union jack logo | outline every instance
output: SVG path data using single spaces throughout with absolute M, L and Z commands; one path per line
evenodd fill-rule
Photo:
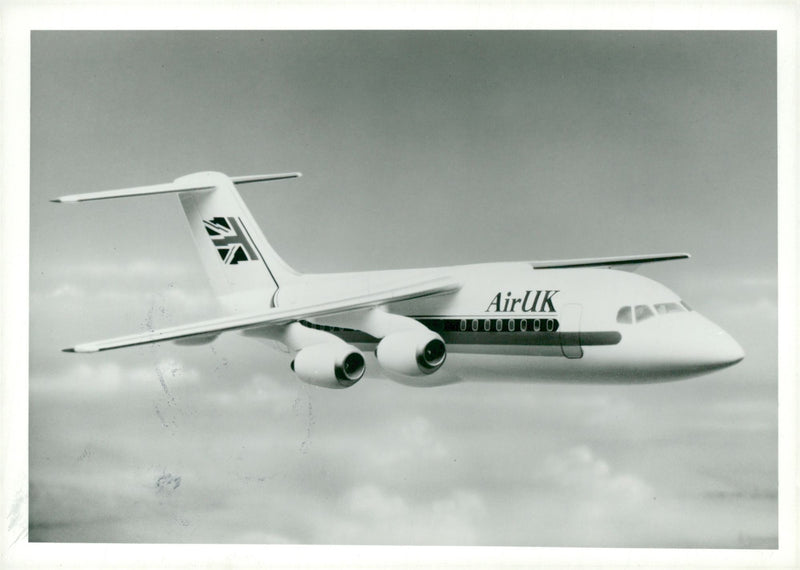
M 210 220 L 203 221 L 205 228 L 216 248 L 221 258 L 225 264 L 234 265 L 241 262 L 257 260 L 258 257 L 243 228 L 241 221 L 233 217 L 216 217 Z

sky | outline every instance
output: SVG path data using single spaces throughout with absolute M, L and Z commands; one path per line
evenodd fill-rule
M 776 42 L 774 32 L 268 32 L 33 32 L 31 46 L 29 540 L 52 542 L 240 543 L 772 548 L 778 547 Z M 66 206 L 47 201 L 64 194 L 160 183 L 203 169 L 235 175 L 302 170 L 302 179 L 241 188 L 242 194 L 274 248 L 296 269 L 308 272 L 355 271 L 468 263 L 687 251 L 693 259 L 644 267 L 639 272 L 663 283 L 737 339 L 748 355 L 742 364 L 698 379 L 645 386 L 604 386 L 478 381 L 420 390 L 369 375 L 348 390 L 331 391 L 303 384 L 290 374 L 287 355 L 231 333 L 206 346 L 146 346 L 88 355 L 66 354 L 59 350 L 74 344 L 219 316 L 176 198 L 164 196 Z

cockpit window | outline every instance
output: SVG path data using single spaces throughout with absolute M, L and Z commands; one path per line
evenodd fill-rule
M 637 305 L 635 308 L 635 315 L 637 323 L 645 320 L 655 315 L 648 305 Z
M 625 306 L 618 310 L 616 318 L 617 322 L 623 324 L 632 324 L 635 316 L 635 322 L 638 323 L 658 315 L 665 315 L 671 313 L 691 311 L 691 308 L 683 301 L 677 302 L 668 302 L 655 304 L 651 306 L 647 305 Z M 655 313 L 652 309 L 655 308 Z
M 632 324 L 632 310 L 630 306 L 625 306 L 618 311 L 616 319 L 618 323 L 628 324 Z
M 685 312 L 686 309 L 678 303 L 674 302 L 667 303 L 662 303 L 654 305 L 656 312 L 660 315 L 677 312 Z

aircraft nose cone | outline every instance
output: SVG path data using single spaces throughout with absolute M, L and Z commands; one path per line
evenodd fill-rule
M 737 341 L 724 331 L 718 332 L 713 353 L 714 364 L 721 366 L 730 366 L 742 361 L 745 355 L 744 351 Z
M 680 340 L 669 346 L 663 347 L 674 355 L 675 361 L 684 372 L 693 373 L 704 373 L 729 367 L 741 361 L 745 355 L 743 349 L 735 339 L 715 323 L 696 313 L 692 313 L 685 319 L 676 319 L 673 324 L 676 328 L 672 329 L 672 333 L 677 335 Z
M 723 329 L 706 318 L 696 315 L 696 334 L 695 341 L 699 349 L 698 360 L 703 367 L 714 370 L 729 367 L 741 361 L 745 356 L 744 351 L 737 341 Z

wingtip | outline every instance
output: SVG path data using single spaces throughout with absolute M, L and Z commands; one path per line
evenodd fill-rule
M 62 349 L 62 352 L 71 353 L 92 353 L 97 352 L 102 349 L 95 345 L 90 345 L 80 345 L 73 347 Z

